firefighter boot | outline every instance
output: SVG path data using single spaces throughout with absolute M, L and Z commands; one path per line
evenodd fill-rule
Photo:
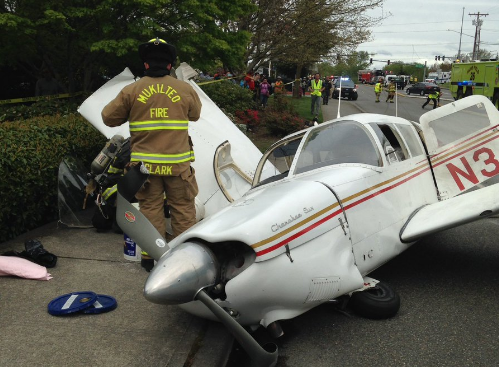
M 150 272 L 154 266 L 154 259 L 147 255 L 148 254 L 143 252 L 141 255 L 141 266 L 148 272 Z

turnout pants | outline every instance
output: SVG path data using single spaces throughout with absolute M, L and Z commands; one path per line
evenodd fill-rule
M 136 198 L 138 199 L 141 213 L 149 220 L 162 236 L 166 238 L 166 222 L 164 210 L 164 203 L 165 193 L 170 210 L 173 233 L 175 237 L 191 227 L 196 223 L 195 197 L 198 193 L 198 188 L 195 176 L 194 168 L 191 167 L 179 176 L 164 176 L 150 175 L 144 187 L 136 194 Z

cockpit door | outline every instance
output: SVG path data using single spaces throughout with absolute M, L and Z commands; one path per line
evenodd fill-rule
M 440 199 L 444 200 L 457 195 L 499 174 L 499 112 L 486 97 L 476 95 L 467 97 L 433 110 L 421 116 L 420 121 L 429 155 L 431 167 L 433 171 L 437 185 Z
M 231 202 L 240 198 L 250 189 L 253 178 L 249 176 L 237 166 L 231 156 L 231 147 L 229 142 L 227 141 L 218 146 L 215 152 L 214 163 L 215 178 L 221 190 L 228 201 Z

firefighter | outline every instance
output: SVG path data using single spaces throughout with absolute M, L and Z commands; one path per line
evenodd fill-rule
M 136 195 L 142 213 L 154 226 L 162 236 L 166 237 L 166 227 L 164 207 L 165 195 L 169 206 L 173 235 L 176 236 L 194 225 L 196 220 L 195 205 L 195 198 L 198 192 L 194 169 L 190 166 L 194 158 L 193 144 L 188 133 L 188 121 L 196 121 L 200 118 L 201 102 L 195 90 L 187 83 L 176 79 L 169 75 L 176 58 L 176 48 L 158 37 L 138 46 L 138 50 L 145 67 L 145 76 L 133 83 L 123 88 L 116 98 L 102 109 L 103 122 L 108 126 L 117 126 L 130 121 L 131 165 L 143 162 L 150 175 L 145 185 Z M 141 264 L 146 270 L 150 271 L 154 263 L 152 258 L 143 253 Z
M 386 102 L 390 101 L 390 103 L 394 103 L 394 101 L 393 101 L 396 91 L 396 85 L 394 81 L 392 80 L 389 85 L 388 88 L 388 95 L 386 101 Z
M 382 91 L 382 80 L 384 80 L 380 77 L 379 79 L 378 77 L 378 81 L 375 85 L 374 89 L 376 97 L 376 101 L 374 102 L 380 102 L 379 98 Z
M 437 108 L 437 104 L 439 99 L 440 92 L 436 91 L 433 92 L 429 94 L 428 95 L 426 102 L 422 105 L 423 110 L 425 106 L 431 101 L 433 101 L 433 109 Z

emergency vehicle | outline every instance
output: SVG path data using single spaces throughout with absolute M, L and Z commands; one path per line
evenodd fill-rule
M 364 84 L 368 84 L 370 83 L 372 78 L 374 75 L 373 71 L 371 70 L 359 70 L 358 73 L 358 82 Z
M 453 97 L 455 100 L 471 95 L 483 95 L 491 99 L 494 105 L 499 109 L 499 60 L 489 61 L 463 63 L 456 63 L 452 64 L 451 83 L 450 90 Z
M 449 82 L 451 78 L 451 72 L 447 71 L 448 72 L 441 71 L 439 72 L 430 72 L 428 76 L 429 79 L 433 79 L 432 83 L 433 82 L 436 84 L 441 84 Z M 428 79 L 425 81 L 429 81 Z

